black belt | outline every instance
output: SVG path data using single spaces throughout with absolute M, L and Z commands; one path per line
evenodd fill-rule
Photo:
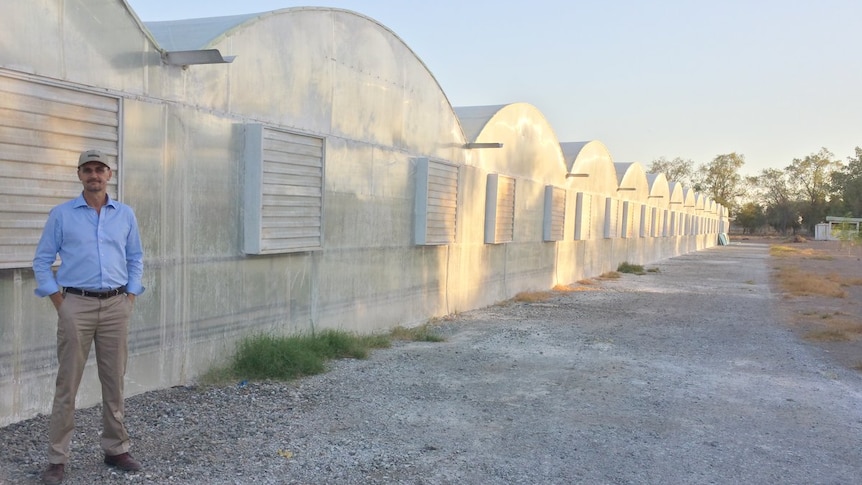
M 70 287 L 64 288 L 64 293 L 69 293 L 81 296 L 89 297 L 93 297 L 101 299 L 104 299 L 127 293 L 125 285 L 118 288 L 106 291 L 94 291 L 86 290 Z

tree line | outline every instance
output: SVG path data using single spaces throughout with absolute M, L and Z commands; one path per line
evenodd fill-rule
M 862 217 L 862 147 L 855 147 L 855 154 L 842 161 L 826 148 L 801 158 L 795 158 L 785 169 L 769 168 L 754 176 L 744 176 L 740 171 L 746 162 L 744 156 L 735 152 L 716 156 L 709 162 L 697 165 L 690 159 L 675 158 L 671 160 L 662 157 L 651 162 L 647 172 L 665 174 L 669 181 L 678 182 L 708 196 L 728 209 L 732 220 L 746 232 L 752 233 L 768 226 L 783 234 L 805 230 L 813 234 L 816 224 L 824 222 L 826 216 Z

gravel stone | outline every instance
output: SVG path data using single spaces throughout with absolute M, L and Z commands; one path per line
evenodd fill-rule
M 436 327 L 447 340 L 441 343 L 399 343 L 364 360 L 336 360 L 328 373 L 291 383 L 251 382 L 216 388 L 174 387 L 127 398 L 127 424 L 133 440 L 132 454 L 143 463 L 143 471 L 124 474 L 101 464 L 99 406 L 78 411 L 72 458 L 64 483 L 70 485 L 99 483 L 230 484 L 670 484 L 838 484 L 859 483 L 862 472 L 862 376 L 830 359 L 829 353 L 796 338 L 785 324 L 780 300 L 770 292 L 767 246 L 742 244 L 720 247 L 659 262 L 660 272 L 602 282 L 595 291 L 560 292 L 542 303 L 510 303 L 455 315 Z M 42 415 L 0 429 L 0 483 L 36 483 L 45 461 L 48 416 Z

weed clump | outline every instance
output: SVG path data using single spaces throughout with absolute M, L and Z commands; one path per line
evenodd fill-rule
M 623 262 L 618 265 L 617 272 L 622 273 L 641 275 L 647 274 L 645 273 L 644 266 L 630 263 L 626 262 Z
M 370 348 L 388 346 L 388 341 L 382 342 L 376 339 L 355 336 L 346 332 L 334 330 L 328 330 L 317 334 L 286 337 L 278 337 L 267 335 L 261 335 L 250 337 L 240 342 L 231 366 L 234 373 L 247 379 L 258 380 L 262 379 L 289 380 L 324 372 L 326 361 L 339 358 L 351 358 L 362 359 L 367 358 Z
M 441 342 L 445 340 L 443 337 L 433 332 L 428 323 L 420 326 L 408 328 L 400 326 L 394 328 L 390 334 L 393 339 L 408 341 L 435 342 Z
M 326 371 L 326 364 L 329 360 L 346 358 L 363 359 L 367 358 L 371 350 L 391 347 L 391 339 L 434 342 L 443 341 L 442 337 L 434 335 L 427 324 L 410 330 L 398 326 L 388 334 L 358 335 L 338 330 L 328 330 L 310 335 L 278 336 L 260 334 L 248 337 L 239 342 L 235 353 L 227 366 L 212 369 L 201 377 L 202 384 L 217 385 L 232 381 L 264 380 L 290 381 L 303 377 L 322 373 Z

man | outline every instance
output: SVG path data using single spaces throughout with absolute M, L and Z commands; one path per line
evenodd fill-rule
M 33 267 L 38 286 L 34 293 L 41 297 L 48 296 L 58 312 L 57 351 L 59 366 L 49 430 L 48 468 L 41 475 L 45 484 L 58 484 L 62 482 L 70 453 L 70 444 L 74 428 L 75 399 L 92 343 L 94 342 L 102 394 L 102 445 L 105 464 L 127 471 L 141 470 L 141 464 L 129 455 L 130 441 L 124 423 L 124 402 L 123 389 L 127 358 L 128 323 L 136 296 L 142 293 L 143 252 L 135 214 L 130 207 L 110 198 L 106 191 L 113 174 L 108 158 L 97 149 L 80 153 L 77 174 L 83 186 L 82 195 L 52 209 L 37 247 Z M 52 267 L 58 254 L 61 261 L 55 277 Z

